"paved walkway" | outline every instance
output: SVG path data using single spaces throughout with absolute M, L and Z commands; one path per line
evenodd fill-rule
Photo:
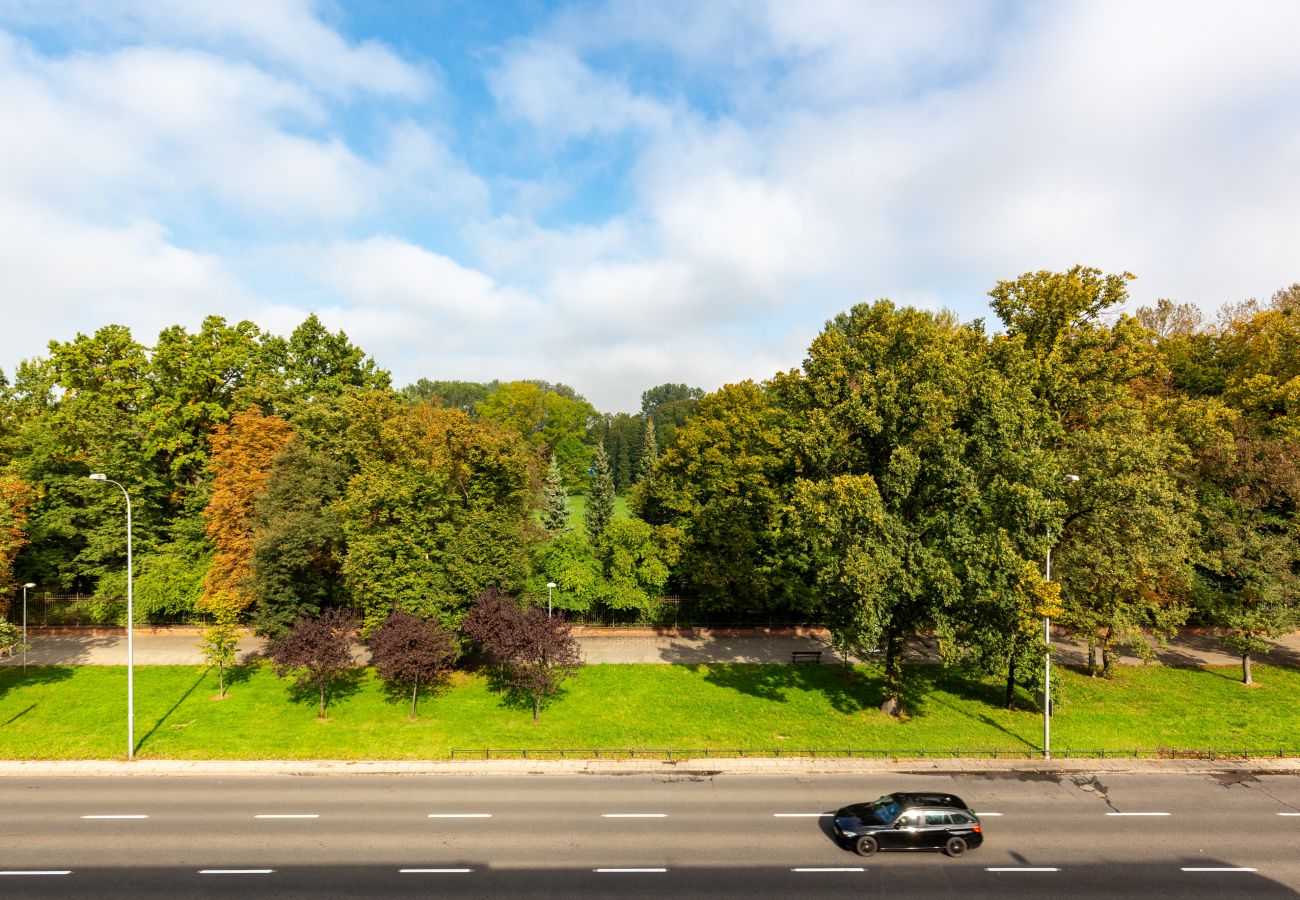
M 580 629 L 577 634 L 586 663 L 660 663 L 697 664 L 725 662 L 790 662 L 792 650 L 822 650 L 825 664 L 840 661 L 826 646 L 827 636 L 822 629 L 776 630 L 772 632 L 644 629 L 620 629 L 617 635 L 606 629 Z M 121 629 L 90 629 L 31 634 L 27 662 L 31 665 L 124 665 L 127 659 L 126 636 Z M 203 661 L 199 645 L 201 628 L 149 629 L 137 629 L 134 639 L 135 663 L 143 665 L 198 665 Z M 1160 663 L 1173 666 L 1240 665 L 1239 657 L 1224 650 L 1215 635 L 1189 629 L 1157 653 Z M 1276 640 L 1272 651 L 1254 661 L 1300 667 L 1300 632 Z M 1081 667 L 1086 661 L 1086 646 L 1063 635 L 1057 635 L 1057 662 Z M 237 658 L 242 662 L 264 655 L 266 642 L 250 634 L 242 638 Z M 934 659 L 933 649 L 922 644 L 914 648 L 913 656 Z M 1142 664 L 1138 658 L 1122 653 L 1117 660 L 1122 665 Z M 0 658 L 0 665 L 22 665 L 22 656 Z M 364 664 L 369 655 L 359 646 L 354 656 Z
M 32 776 L 95 776 L 114 775 L 218 777 L 288 775 L 551 775 L 555 776 L 652 774 L 660 776 L 779 775 L 974 774 L 990 777 L 1049 778 L 1077 773 L 1104 773 L 1158 775 L 1205 775 L 1236 777 L 1267 774 L 1300 775 L 1300 758 L 1269 758 L 1212 760 L 1138 759 L 1005 760 L 957 758 L 924 760 L 874 759 L 834 759 L 803 757 L 761 758 L 712 758 L 665 760 L 543 760 L 529 759 L 430 761 L 305 760 L 211 761 L 159 760 L 0 761 L 0 778 Z

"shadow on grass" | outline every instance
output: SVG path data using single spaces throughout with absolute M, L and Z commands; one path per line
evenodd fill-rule
M 0 699 L 10 692 L 28 686 L 51 684 L 69 680 L 76 670 L 73 666 L 52 665 L 43 665 L 39 666 L 28 666 L 26 673 L 20 668 L 9 666 L 0 668 Z
M 190 686 L 155 723 L 149 731 L 136 741 L 135 752 L 139 752 L 144 745 L 162 726 L 175 712 L 179 707 L 183 705 L 205 679 L 207 673 L 201 673 Z
M 408 683 L 398 683 L 380 679 L 382 684 L 382 692 L 386 702 L 401 707 L 404 717 L 409 718 L 410 714 L 412 685 Z M 419 704 L 435 698 L 449 689 L 451 680 L 450 672 L 443 676 L 430 682 L 422 682 L 419 687 L 417 701 L 416 717 L 419 717 Z
M 961 670 L 945 670 L 938 665 L 923 664 L 904 668 L 905 708 L 909 714 L 918 717 L 929 715 L 932 707 L 939 707 L 948 712 L 979 723 L 983 726 L 1001 732 L 1028 748 L 1034 748 L 1038 746 L 996 720 L 993 716 L 983 712 L 973 713 L 962 705 L 948 700 L 948 696 L 978 703 L 987 708 L 1001 709 L 1005 698 L 1005 686 Z
M 845 669 L 838 665 L 792 664 L 715 663 L 684 666 L 690 671 L 703 673 L 704 681 L 772 702 L 788 702 L 790 691 L 823 693 L 838 712 L 852 714 L 866 709 L 879 707 L 883 700 L 880 678 L 858 669 Z
M 477 670 L 486 677 L 488 690 L 500 697 L 503 706 L 527 711 L 531 716 L 534 701 L 532 694 L 512 683 L 503 668 L 495 666 L 484 666 Z M 550 695 L 542 698 L 539 710 L 543 713 L 553 704 L 564 699 L 568 694 L 568 689 L 561 683 Z
M 332 678 L 326 688 L 326 713 L 328 717 L 330 706 L 350 699 L 360 692 L 362 684 L 365 678 L 366 670 L 361 668 L 348 668 Z M 294 679 L 289 683 L 288 690 L 291 701 L 318 709 L 320 701 L 319 687 L 313 682 L 304 682 Z

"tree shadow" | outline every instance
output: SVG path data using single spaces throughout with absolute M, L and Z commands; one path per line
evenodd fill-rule
M 804 664 L 713 663 L 709 664 L 684 664 L 690 671 L 703 673 L 704 680 L 708 683 L 773 702 L 788 702 L 790 691 L 822 693 L 836 711 L 849 714 L 880 706 L 883 698 L 880 679 L 859 668 L 845 669 L 839 665 Z
M 479 673 L 485 676 L 488 690 L 498 696 L 505 707 L 524 710 L 531 713 L 533 709 L 533 696 L 510 681 L 503 666 L 483 665 L 478 668 Z M 554 703 L 564 699 L 569 693 L 565 684 L 561 683 L 551 694 L 542 698 L 539 709 L 544 712 Z
M 0 669 L 0 699 L 11 691 L 30 685 L 52 684 L 68 680 L 72 677 L 75 671 L 74 667 L 59 665 L 43 665 L 37 666 L 29 665 L 25 673 L 21 668 L 9 666 Z
M 326 716 L 335 704 L 349 700 L 359 693 L 365 678 L 365 670 L 360 668 L 348 668 L 331 679 L 326 689 Z M 283 676 L 291 679 L 286 690 L 292 702 L 319 708 L 320 692 L 316 684 L 310 682 L 302 683 L 292 676 Z
M 904 667 L 905 710 L 911 715 L 918 717 L 930 716 L 935 706 L 1003 733 L 1030 749 L 1037 746 L 1021 735 L 1011 730 L 987 713 L 973 713 L 961 705 L 945 699 L 947 694 L 994 709 L 1001 708 L 1005 698 L 1005 685 L 996 683 L 963 670 L 947 670 L 935 664 L 920 664 Z
M 405 715 L 409 716 L 411 701 L 411 685 L 407 683 L 397 683 L 380 678 L 381 686 L 381 691 L 386 702 L 400 707 L 405 711 Z M 449 689 L 451 680 L 450 673 L 448 673 L 433 681 L 420 684 L 417 701 L 417 718 L 419 714 L 419 704 L 431 699 L 435 699 Z

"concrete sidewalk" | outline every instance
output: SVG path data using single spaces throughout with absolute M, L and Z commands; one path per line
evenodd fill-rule
M 792 651 L 822 650 L 824 664 L 840 661 L 827 647 L 828 636 L 824 629 L 723 630 L 630 628 L 626 629 L 576 628 L 575 632 L 586 663 L 706 664 L 711 663 L 790 663 Z M 126 665 L 127 643 L 124 629 L 32 630 L 27 658 L 28 665 Z M 134 638 L 134 661 L 140 665 L 199 665 L 204 661 L 199 646 L 202 628 L 137 629 Z M 1240 665 L 1240 657 L 1225 651 L 1216 635 L 1188 628 L 1166 647 L 1155 651 L 1160 664 L 1183 667 Z M 1275 640 L 1271 653 L 1253 658 L 1255 662 L 1300 667 L 1300 632 Z M 1057 663 L 1081 667 L 1086 661 L 1086 645 L 1060 633 L 1056 637 Z M 237 660 L 244 663 L 265 654 L 265 641 L 246 633 L 240 643 Z M 921 643 L 909 653 L 915 659 L 935 659 L 933 648 Z M 1116 659 L 1120 665 L 1140 665 L 1140 658 L 1121 652 Z M 0 658 L 0 666 L 22 665 L 22 656 Z M 368 653 L 359 646 L 354 656 L 360 664 L 368 661 Z
M 214 777 L 380 775 L 434 776 L 607 775 L 646 774 L 664 776 L 767 775 L 812 775 L 960 774 L 1001 778 L 1046 779 L 1084 773 L 1203 775 L 1238 777 L 1265 774 L 1300 775 L 1300 758 L 1273 758 L 1208 760 L 1168 759 L 1114 759 L 1014 760 L 981 758 L 915 759 L 837 759 L 802 757 L 775 758 L 709 758 L 666 760 L 550 760 L 360 761 L 309 760 L 295 761 L 198 761 L 166 760 L 0 761 L 0 777 L 128 775 Z

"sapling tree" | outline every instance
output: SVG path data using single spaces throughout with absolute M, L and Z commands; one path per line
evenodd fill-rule
M 316 618 L 301 616 L 288 634 L 269 643 L 267 648 L 277 674 L 282 677 L 292 677 L 297 686 L 303 689 L 314 687 L 319 691 L 319 717 L 325 718 L 329 685 L 354 665 L 351 649 L 351 638 L 355 628 L 355 619 L 347 610 L 329 609 Z
M 410 721 L 415 719 L 420 686 L 435 686 L 445 679 L 455 660 L 456 653 L 452 636 L 438 624 L 401 611 L 394 611 L 368 641 L 372 656 L 372 661 L 381 678 L 395 687 L 409 688 L 411 696 Z

